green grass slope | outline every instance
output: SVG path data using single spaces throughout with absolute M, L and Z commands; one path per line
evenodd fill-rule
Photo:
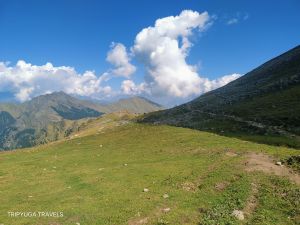
M 220 88 L 205 94 L 188 103 L 182 105 L 171 109 L 146 115 L 143 121 L 146 122 L 175 125 L 226 134 L 230 136 L 237 136 L 252 140 L 263 141 L 269 143 L 300 147 L 300 74 L 300 46 L 299 46 L 269 61 L 238 79 Z
M 184 224 L 279 224 L 286 225 L 299 223 L 299 200 L 300 192 L 299 187 L 287 178 L 258 172 L 246 172 L 244 163 L 250 152 L 261 152 L 279 159 L 298 154 L 297 150 L 252 143 L 237 139 L 184 128 L 128 123 L 111 124 L 119 120 L 114 116 L 95 121 L 97 125 L 89 124 L 86 131 L 69 140 L 57 142 L 30 149 L 0 153 L 0 224 L 54 224 L 58 225 L 79 224 Z M 48 211 L 63 212 L 63 217 L 9 217 L 8 212 L 31 212 Z M 249 211 L 244 221 L 240 222 L 231 215 L 234 209 Z M 254 199 L 255 203 L 254 207 L 248 204 Z M 144 188 L 150 189 L 144 193 Z M 253 184 L 257 190 L 253 191 Z

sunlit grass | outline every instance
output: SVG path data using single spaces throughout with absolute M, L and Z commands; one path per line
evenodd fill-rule
M 103 132 L 92 132 L 77 138 L 31 149 L 0 153 L 0 193 L 1 197 L 0 212 L 0 223 L 7 224 L 47 224 L 56 222 L 56 224 L 126 224 L 137 219 L 147 218 L 148 224 L 226 224 L 234 224 L 239 222 L 229 214 L 236 207 L 243 207 L 248 196 L 251 182 L 255 179 L 267 189 L 272 183 L 268 176 L 258 173 L 246 173 L 243 169 L 243 162 L 245 153 L 254 151 L 268 153 L 278 158 L 298 154 L 297 150 L 280 147 L 275 147 L 243 141 L 233 138 L 219 136 L 214 134 L 187 129 L 165 126 L 154 126 L 131 123 L 123 126 L 111 127 Z M 291 216 L 282 207 L 292 210 L 295 206 L 287 204 L 291 199 L 282 199 L 286 204 L 275 205 L 272 195 L 267 195 L 268 200 L 262 199 L 261 207 L 265 210 L 268 220 L 280 224 L 291 224 Z M 7 211 L 62 211 L 65 216 L 58 218 L 51 217 L 47 218 L 12 218 L 8 216 Z M 254 212 L 253 221 L 261 222 L 264 211 Z M 215 185 L 221 182 L 227 182 L 228 186 L 224 191 L 216 190 Z M 229 157 L 224 153 L 230 151 L 237 153 L 237 157 Z M 269 208 L 265 201 L 270 201 L 274 210 Z M 163 208 L 170 208 L 169 212 L 162 212 Z M 217 210 L 219 212 L 211 218 L 212 213 Z M 150 192 L 143 192 L 143 188 L 148 188 Z M 282 187 L 285 185 L 279 182 L 277 186 Z M 288 187 L 296 188 L 288 182 Z M 162 198 L 167 193 L 169 198 Z M 277 215 L 271 215 L 273 210 Z

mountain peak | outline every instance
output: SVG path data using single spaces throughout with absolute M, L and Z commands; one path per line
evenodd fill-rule
M 144 97 L 138 96 L 133 96 L 129 98 L 124 98 L 114 103 L 107 105 L 108 108 L 110 112 L 120 111 L 125 110 L 129 112 L 136 113 L 146 113 L 161 110 L 164 108 L 162 106 L 149 100 Z
M 36 98 L 51 98 L 49 99 L 54 98 L 74 98 L 70 95 L 69 95 L 62 91 L 58 91 L 56 92 L 48 93 L 41 95 L 38 96 L 33 98 L 32 100 L 34 100 Z
M 163 106 L 148 99 L 148 98 L 141 96 L 140 96 L 136 95 L 138 96 L 134 96 L 127 98 L 123 98 L 118 101 L 137 101 L 146 102 L 150 104 L 155 105 L 157 107 L 162 109 L 163 107 Z

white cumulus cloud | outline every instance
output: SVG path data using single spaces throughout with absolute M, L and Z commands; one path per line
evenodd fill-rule
M 130 59 L 127 53 L 126 48 L 123 44 L 119 43 L 112 43 L 111 48 L 112 49 L 108 52 L 106 60 L 110 63 L 115 66 L 115 69 L 112 70 L 112 73 L 118 76 L 123 76 L 127 78 L 136 71 L 136 67 L 130 63 Z
M 188 10 L 184 10 L 177 16 L 170 16 L 156 20 L 154 27 L 145 28 L 137 34 L 132 50 L 136 58 L 142 62 L 146 69 L 146 74 L 144 88 L 146 88 L 155 96 L 168 96 L 178 98 L 184 98 L 198 95 L 224 85 L 238 77 L 235 75 L 226 76 L 216 80 L 210 80 L 206 78 L 202 78 L 196 71 L 196 66 L 190 65 L 186 62 L 186 58 L 192 45 L 189 39 L 194 30 L 203 31 L 212 23 L 208 12 L 199 13 L 195 11 Z M 130 83 L 133 89 L 137 86 Z
M 99 84 L 107 77 L 105 75 L 98 77 L 91 71 L 87 71 L 82 74 L 77 73 L 74 68 L 65 66 L 56 67 L 49 63 L 39 66 L 30 64 L 20 59 L 15 66 L 10 66 L 4 63 L 0 63 L 0 89 L 1 91 L 14 93 L 16 99 L 23 102 L 39 95 L 56 91 L 63 91 L 69 94 L 73 94 L 81 96 L 92 96 L 101 93 L 104 95 L 109 95 L 112 90 L 108 85 L 103 87 Z
M 156 20 L 154 25 L 143 29 L 136 35 L 134 43 L 129 52 L 123 44 L 119 43 L 112 43 L 111 47 L 107 54 L 106 61 L 113 65 L 113 68 L 108 70 L 99 77 L 92 71 L 87 71 L 83 73 L 78 73 L 74 68 L 66 66 L 55 67 L 50 62 L 40 66 L 33 65 L 22 60 L 13 65 L 4 62 L 0 62 L 0 91 L 13 93 L 18 100 L 22 102 L 39 95 L 56 91 L 63 91 L 69 94 L 99 98 L 119 94 L 124 95 L 143 95 L 157 99 L 167 99 L 174 102 L 178 102 L 195 97 L 205 92 L 215 89 L 224 85 L 239 77 L 241 74 L 232 74 L 213 80 L 200 76 L 195 65 L 189 65 L 186 60 L 193 45 L 191 41 L 192 35 L 196 32 L 204 32 L 212 23 L 214 16 L 210 16 L 207 12 L 200 13 L 192 10 L 184 10 L 179 15 L 162 18 Z M 132 76 L 136 70 L 135 66 L 131 64 L 131 57 L 133 57 L 145 66 L 145 75 L 144 80 L 140 83 L 134 83 Z M 102 84 L 116 77 L 122 77 L 121 90 L 113 90 L 110 86 Z
M 216 89 L 225 85 L 234 80 L 235 80 L 241 76 L 243 75 L 237 73 L 233 73 L 233 74 L 223 76 L 219 78 L 212 80 L 206 79 L 208 78 L 203 78 L 201 83 L 201 87 L 202 93 L 203 93 Z
M 144 83 L 140 83 L 142 84 L 137 85 L 131 80 L 124 80 L 121 85 L 121 90 L 123 94 L 130 95 L 138 95 L 143 93 L 144 95 L 147 91 L 146 84 Z
M 207 12 L 201 14 L 190 10 L 184 10 L 177 16 L 171 16 L 156 20 L 155 26 L 146 28 L 137 34 L 133 48 L 135 56 L 143 62 L 147 71 L 147 75 L 146 79 L 153 95 L 165 95 L 165 94 L 177 97 L 185 97 L 194 94 L 199 94 L 200 92 L 199 88 L 201 83 L 201 80 L 193 66 L 187 64 L 186 57 L 191 44 L 188 38 L 192 33 L 193 29 L 203 30 L 209 21 L 209 16 Z

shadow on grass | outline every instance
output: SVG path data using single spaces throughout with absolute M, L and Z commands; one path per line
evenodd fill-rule
M 288 134 L 290 135 L 284 135 L 279 132 L 268 127 L 258 127 L 252 126 L 244 122 L 230 120 L 221 116 L 216 117 L 216 116 L 211 117 L 206 115 L 193 115 L 187 119 L 182 116 L 171 117 L 167 117 L 167 114 L 162 117 L 157 117 L 158 114 L 154 112 L 154 113 L 147 114 L 137 119 L 137 123 L 144 123 L 158 125 L 168 125 L 173 126 L 193 129 L 207 132 L 212 133 L 223 136 L 241 139 L 241 140 L 253 142 L 262 144 L 266 144 L 275 146 L 279 146 L 298 149 L 300 150 L 300 137 L 296 135 Z
M 273 134 L 261 135 L 257 134 L 237 133 L 227 133 L 213 132 L 217 134 L 228 137 L 232 137 L 247 141 L 263 144 L 266 144 L 276 146 L 281 146 L 285 147 L 299 149 L 300 151 L 300 142 L 299 138 L 295 138 L 287 137 Z

